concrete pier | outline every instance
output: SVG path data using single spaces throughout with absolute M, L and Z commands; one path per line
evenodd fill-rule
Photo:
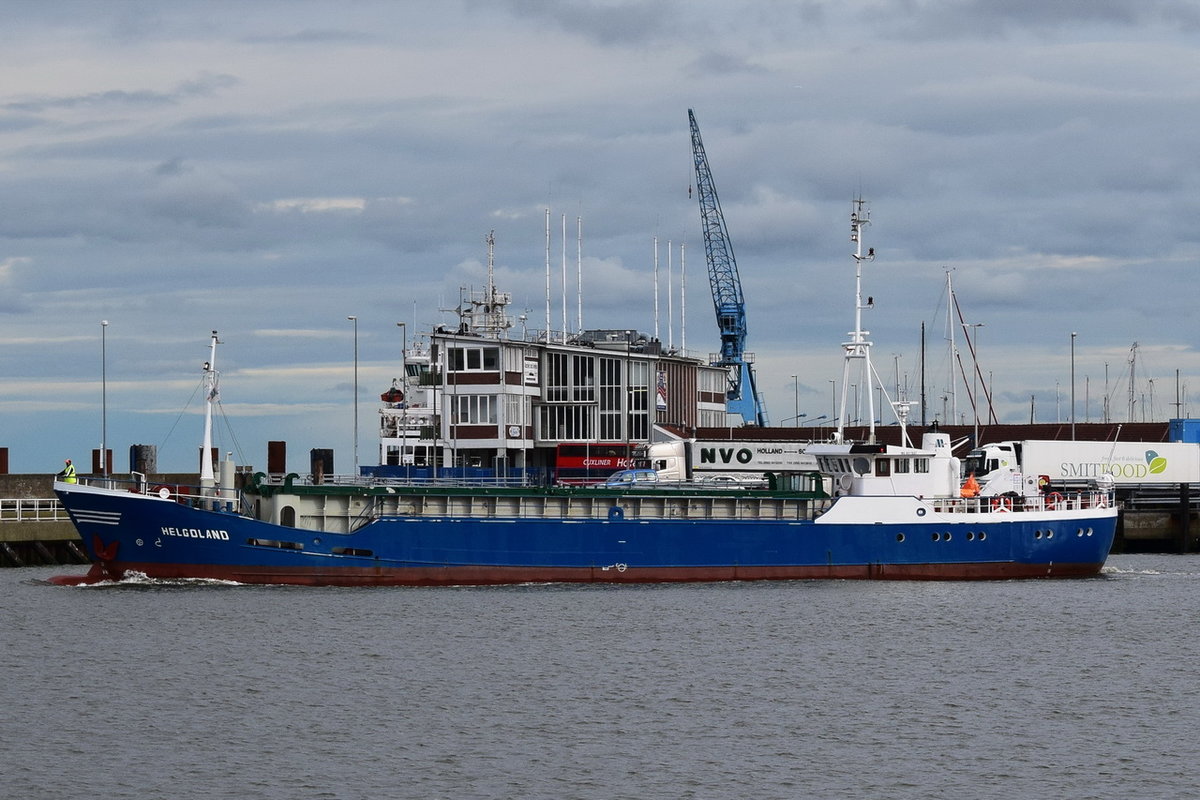
M 9 567 L 70 564 L 87 564 L 89 560 L 72 522 L 15 522 L 0 524 L 0 566 Z
M 1144 487 L 1117 493 L 1122 508 L 1113 551 L 1120 553 L 1200 553 L 1200 486 L 1182 484 L 1159 487 Z

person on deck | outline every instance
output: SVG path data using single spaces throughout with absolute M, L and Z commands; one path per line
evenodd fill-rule
M 62 480 L 63 482 L 72 484 L 77 483 L 76 470 L 70 458 L 66 459 L 64 468 L 58 475 Z

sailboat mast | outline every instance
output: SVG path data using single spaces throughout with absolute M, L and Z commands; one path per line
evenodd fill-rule
M 582 290 L 583 283 L 582 262 L 582 217 L 577 215 L 577 261 L 576 265 L 577 279 L 576 291 L 577 299 L 577 332 L 583 333 Z
M 656 235 L 653 239 L 653 306 L 654 328 L 654 339 L 661 341 L 660 332 L 659 286 L 659 247 L 658 238 Z
M 921 423 L 924 427 L 927 423 L 927 419 L 926 415 L 927 405 L 925 376 L 926 360 L 926 323 L 922 320 L 920 334 L 920 393 Z
M 686 354 L 686 247 L 686 243 L 680 243 L 680 281 L 681 287 L 680 292 L 681 316 L 680 314 L 681 336 L 681 343 L 680 347 L 682 352 Z
M 946 271 L 947 293 L 947 308 L 946 327 L 948 343 L 947 364 L 947 379 L 949 383 L 950 409 L 949 419 L 943 420 L 944 423 L 953 424 L 958 424 L 957 389 L 957 381 L 955 377 L 955 371 L 957 352 L 953 321 L 953 292 L 951 271 L 948 267 Z

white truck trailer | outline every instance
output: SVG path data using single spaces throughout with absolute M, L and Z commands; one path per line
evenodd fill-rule
M 1116 442 L 1059 440 L 1025 440 L 985 444 L 971 451 L 963 461 L 963 477 L 974 476 L 980 487 L 980 495 L 991 496 L 1013 493 L 1024 496 L 1086 485 L 1113 485 L 1117 487 L 1137 485 L 1200 483 L 1200 444 L 1180 442 Z
M 748 486 L 765 486 L 768 481 L 767 475 L 788 476 L 817 472 L 817 460 L 803 451 L 806 443 L 795 441 L 712 440 L 675 439 L 649 444 L 646 449 L 647 465 L 657 471 L 660 481 L 678 481 L 733 484 Z

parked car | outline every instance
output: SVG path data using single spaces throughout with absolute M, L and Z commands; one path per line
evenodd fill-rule
M 768 483 L 760 474 L 751 474 L 743 476 L 736 476 L 724 474 L 702 477 L 699 482 L 705 485 L 709 486 L 733 489 L 743 488 L 752 489 L 766 488 Z
M 652 469 L 626 469 L 612 474 L 602 485 L 607 488 L 615 488 L 636 486 L 657 485 L 659 481 L 657 472 Z

